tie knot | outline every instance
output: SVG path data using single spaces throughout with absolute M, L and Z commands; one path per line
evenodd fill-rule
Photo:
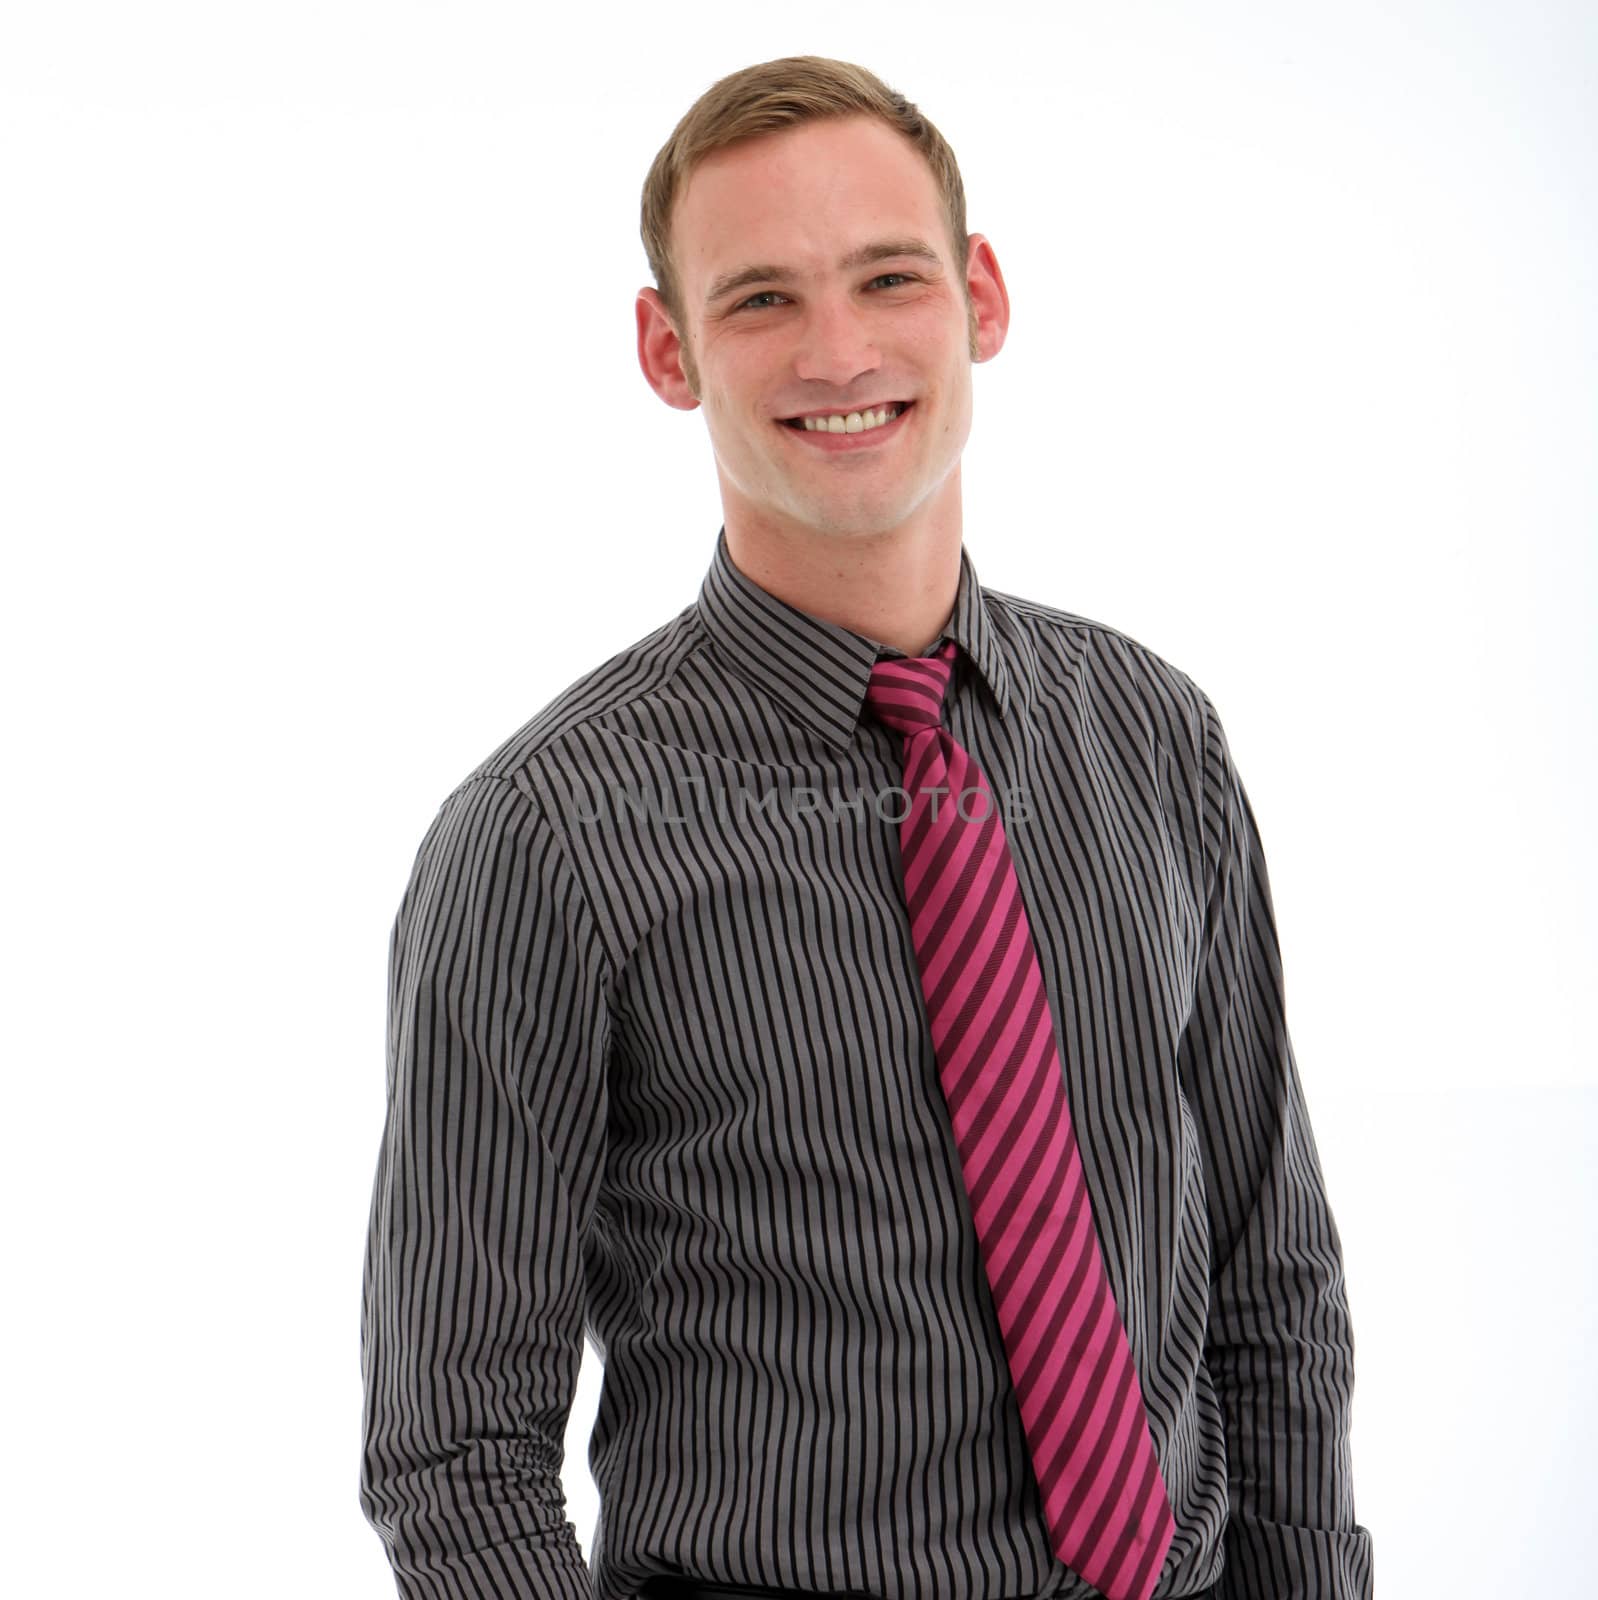
M 872 667 L 866 694 L 866 706 L 886 725 L 906 735 L 942 724 L 944 699 L 956 651 L 956 644 L 949 640 L 934 655 L 914 658 L 891 657 L 878 660 Z

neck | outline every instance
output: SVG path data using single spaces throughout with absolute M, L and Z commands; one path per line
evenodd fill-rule
M 958 515 L 943 524 L 871 534 L 828 534 L 809 527 L 782 529 L 760 521 L 740 521 L 730 514 L 724 518 L 728 551 L 736 567 L 767 592 L 806 613 L 916 656 L 927 654 L 952 616 L 960 577 L 961 529 Z

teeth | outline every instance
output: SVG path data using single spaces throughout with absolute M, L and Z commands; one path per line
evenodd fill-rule
M 834 416 L 827 418 L 803 418 L 803 424 L 806 431 L 824 431 L 832 433 L 856 433 L 880 426 L 896 417 L 903 409 L 901 405 L 893 404 L 873 411 L 851 412 L 844 416 Z

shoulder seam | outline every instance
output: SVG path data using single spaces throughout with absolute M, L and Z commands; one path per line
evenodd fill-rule
M 440 809 L 471 784 L 481 782 L 501 783 L 513 789 L 529 807 L 537 819 L 547 824 L 562 862 L 573 883 L 578 900 L 594 931 L 596 944 L 604 964 L 607 991 L 614 980 L 616 964 L 604 933 L 604 925 L 596 914 L 586 887 L 572 857 L 569 840 L 553 811 L 532 783 L 530 774 L 526 783 L 517 780 L 523 775 L 523 768 L 519 767 L 510 773 L 474 772 L 462 780 L 441 803 Z
M 538 812 L 547 823 L 591 925 L 606 969 L 605 986 L 608 992 L 614 980 L 617 968 L 606 937 L 604 924 L 598 916 L 581 874 L 577 869 L 569 838 L 555 811 L 534 788 L 534 776 L 530 765 L 505 778 L 535 805 Z M 527 788 L 515 779 L 526 776 Z

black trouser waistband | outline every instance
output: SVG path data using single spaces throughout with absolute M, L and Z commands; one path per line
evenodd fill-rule
M 711 1583 L 674 1575 L 657 1574 L 649 1579 L 639 1594 L 649 1600 L 878 1600 L 864 1591 L 805 1591 Z M 1214 1588 L 1208 1588 L 1182 1600 L 1213 1600 Z
M 862 1591 L 833 1591 L 819 1592 L 717 1584 L 669 1575 L 656 1575 L 647 1582 L 639 1594 L 649 1600 L 876 1600 Z

